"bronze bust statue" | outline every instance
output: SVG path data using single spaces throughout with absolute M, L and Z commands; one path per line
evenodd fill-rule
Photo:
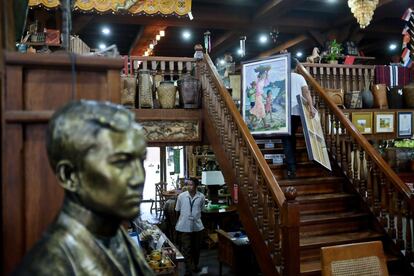
M 134 219 L 138 214 L 144 186 L 145 174 L 143 163 L 146 156 L 146 143 L 143 129 L 135 122 L 133 113 L 115 104 L 91 101 L 71 102 L 55 113 L 50 122 L 47 135 L 47 150 L 50 164 L 65 191 L 65 198 L 62 208 L 55 221 L 48 229 L 39 242 L 34 246 L 14 273 L 16 275 L 154 275 L 140 250 L 120 225 L 122 221 Z

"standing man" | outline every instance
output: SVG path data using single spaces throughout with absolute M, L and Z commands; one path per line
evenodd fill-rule
M 295 72 L 297 65 L 297 60 L 291 57 L 291 92 L 290 96 L 291 100 L 291 135 L 282 138 L 284 152 L 285 156 L 285 160 L 287 164 L 287 177 L 290 179 L 294 179 L 296 176 L 296 138 L 295 134 L 301 122 L 300 119 L 300 112 L 298 103 L 297 99 L 297 95 L 302 95 L 306 99 L 310 113 L 312 118 L 316 115 L 316 111 L 313 106 L 312 98 L 306 82 L 303 76 Z
M 188 188 L 188 191 L 182 193 L 178 196 L 175 211 L 180 212 L 178 221 L 176 225 L 176 231 L 179 232 L 181 239 L 182 252 L 185 258 L 186 270 L 185 275 L 191 275 L 191 270 L 198 273 L 201 269 L 198 267 L 200 254 L 200 250 L 202 238 L 202 231 L 204 228 L 201 218 L 201 213 L 204 207 L 205 199 L 205 195 L 197 191 L 199 183 L 198 179 L 194 178 L 185 179 L 185 184 Z
M 90 101 L 71 102 L 55 113 L 49 123 L 46 141 L 47 152 L 50 164 L 65 192 L 65 197 L 61 210 L 53 224 L 49 226 L 42 238 L 30 251 L 16 271 L 14 275 L 111 275 L 122 276 L 126 275 L 145 276 L 154 274 L 146 262 L 143 254 L 121 226 L 122 221 L 133 219 L 138 216 L 144 187 L 145 175 L 143 163 L 146 157 L 146 145 L 144 129 L 135 122 L 134 114 L 123 107 L 109 103 Z

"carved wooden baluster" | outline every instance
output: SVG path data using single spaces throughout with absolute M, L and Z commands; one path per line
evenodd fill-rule
M 346 141 L 347 139 L 345 133 L 346 129 L 344 124 L 341 124 L 341 143 L 342 159 L 341 161 L 342 165 L 341 165 L 343 173 L 346 174 L 347 172 L 347 155 L 346 157 L 347 151 Z
M 354 158 L 353 159 L 353 177 L 352 182 L 354 186 L 355 189 L 359 191 L 359 185 L 358 178 L 359 174 L 358 163 L 358 154 L 357 145 L 359 145 L 355 142 L 357 141 L 353 141 L 353 148 L 352 146 Z
M 263 236 L 265 228 L 264 230 L 263 228 L 264 218 L 263 197 L 262 199 L 263 193 L 263 182 L 262 184 L 263 179 L 260 171 L 258 168 L 257 173 L 257 183 L 255 191 L 256 207 L 256 221 Z
M 405 209 L 406 211 L 405 215 L 406 223 L 406 254 L 407 260 L 412 263 L 414 259 L 413 256 L 413 241 L 411 233 L 412 229 L 411 225 L 413 221 L 412 212 L 407 209 Z
M 380 221 L 383 226 L 386 227 L 388 226 L 387 212 L 388 208 L 387 192 L 386 191 L 385 179 L 382 173 L 380 173 L 379 178 L 380 176 L 380 180 L 381 198 L 381 216 Z
M 173 81 L 174 79 L 174 61 L 169 61 L 169 70 L 170 80 Z
M 343 82 L 344 80 L 344 69 L 345 68 L 341 67 L 339 69 L 339 80 L 338 87 L 336 88 L 341 89 L 345 90 L 345 86 Z
M 400 249 L 403 249 L 404 245 L 403 232 L 403 226 L 402 224 L 403 220 L 403 216 L 406 217 L 407 211 L 408 210 L 404 208 L 404 206 L 401 195 L 399 193 L 397 196 L 397 202 L 396 206 L 397 214 L 397 222 L 396 220 L 397 226 L 396 225 L 397 230 L 396 244 Z
M 268 245 L 270 250 L 273 254 L 273 256 L 276 252 L 275 251 L 275 242 L 274 229 L 276 228 L 275 217 L 275 205 L 276 205 L 271 196 L 271 192 L 267 191 L 266 196 L 267 197 L 266 201 L 268 205 L 267 207 L 268 209 L 268 214 L 267 219 L 269 230 L 267 234 Z
M 263 228 L 262 232 L 263 238 L 265 241 L 268 241 L 269 233 L 269 215 L 268 196 L 269 192 L 267 186 L 262 177 L 262 188 L 263 196 L 262 194 L 263 208 Z
M 339 88 L 338 85 L 338 78 L 337 73 L 338 69 L 337 71 L 338 68 L 334 67 L 333 69 L 332 67 L 333 79 L 332 84 L 332 88 L 336 88 L 335 89 Z
M 386 183 L 387 185 L 388 195 L 389 205 L 388 203 L 389 222 L 388 234 L 391 238 L 395 239 L 396 233 L 394 217 L 395 211 L 393 210 L 396 210 L 395 206 L 394 197 L 395 193 L 393 187 L 393 186 L 388 180 Z M 385 177 L 383 175 L 384 181 L 386 181 Z
M 352 144 L 353 146 L 352 138 L 349 136 L 347 136 L 346 145 L 347 143 L 347 163 L 348 171 L 347 175 L 351 182 L 352 182 L 353 169 L 352 162 Z
M 183 67 L 183 63 L 182 61 L 179 61 L 177 62 L 178 76 L 180 80 L 182 76 Z
M 374 207 L 373 209 L 374 213 L 376 216 L 378 218 L 380 214 L 380 192 L 381 194 L 380 188 L 380 184 L 378 179 L 379 175 L 379 172 L 377 167 L 374 163 L 373 166 L 373 182 L 372 180 L 373 185 Z
M 275 246 L 275 261 L 276 265 L 280 266 L 282 262 L 281 249 L 281 244 L 280 239 L 281 235 L 280 220 L 280 210 L 279 208 L 275 208 L 274 210 L 275 216 L 274 214 L 275 222 L 274 234 L 275 240 L 274 242 Z
M 186 71 L 189 73 L 192 71 L 193 63 L 188 61 L 187 63 L 186 61 Z
M 157 90 L 155 79 L 155 75 L 157 74 L 157 61 L 151 61 L 151 68 L 152 82 L 152 89 L 153 99 L 156 99 L 157 97 L 156 89 Z
M 366 196 L 366 182 L 364 160 L 365 160 L 364 157 L 365 153 L 361 146 L 359 146 L 359 180 L 360 194 L 364 199 Z
M 358 82 L 359 86 L 358 85 L 358 90 L 361 91 L 363 90 L 365 85 L 364 81 L 364 77 L 362 68 L 358 68 L 357 71 Z
M 339 132 L 340 126 L 340 122 L 336 116 L 334 114 L 335 118 L 335 127 L 336 149 L 336 160 L 338 165 L 341 165 L 341 152 L 340 135 L 340 130 Z
M 319 67 L 319 69 L 320 83 L 322 87 L 326 87 L 324 72 L 324 71 L 323 67 Z
M 165 61 L 161 61 L 160 65 L 161 73 L 163 80 L 165 79 L 165 73 L 166 63 Z
M 334 156 L 336 152 L 335 148 L 336 144 L 335 135 L 335 130 L 336 118 L 334 114 L 330 110 L 330 117 L 331 121 L 330 128 L 330 151 L 333 156 Z
M 352 68 L 352 74 L 351 72 L 352 80 L 352 85 L 353 89 L 352 89 L 353 91 L 357 90 L 361 90 L 359 88 L 358 81 L 357 77 L 356 68 Z
M 331 81 L 332 81 L 331 76 L 331 67 L 327 67 L 325 68 L 326 72 L 326 82 L 324 87 L 328 88 L 332 88 Z
M 371 158 L 367 155 L 365 155 L 366 159 L 367 169 L 367 198 L 366 202 L 368 203 L 369 207 L 374 207 L 373 192 L 372 173 L 372 162 Z
M 346 68 L 345 69 L 345 77 L 346 91 L 344 92 L 353 91 L 351 90 L 352 88 L 350 84 L 350 79 L 351 81 L 350 74 L 350 68 L 348 67 Z
M 146 60 L 142 62 L 142 69 L 144 70 L 148 70 L 148 61 Z

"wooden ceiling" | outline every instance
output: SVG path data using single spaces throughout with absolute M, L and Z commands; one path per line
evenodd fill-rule
M 176 17 L 119 15 L 75 14 L 73 18 L 73 30 L 88 44 L 92 47 L 96 47 L 100 41 L 108 40 L 107 44 L 115 43 L 122 54 L 142 55 L 157 32 L 161 29 L 165 29 L 167 35 L 159 41 L 154 50 L 154 55 L 165 56 L 193 56 L 193 46 L 198 43 L 203 44 L 203 33 L 208 30 L 211 32 L 212 50 L 211 54 L 213 58 L 220 57 L 226 52 L 232 53 L 236 60 L 241 60 L 236 53 L 239 46 L 239 38 L 243 35 L 247 37 L 246 44 L 246 55 L 243 60 L 274 54 L 286 48 L 293 53 L 297 51 L 303 51 L 305 55 L 309 54 L 314 46 L 321 47 L 328 37 L 335 37 L 340 41 L 352 40 L 357 42 L 367 56 L 376 56 L 379 62 L 389 61 L 391 54 L 387 47 L 390 42 L 402 43 L 401 33 L 404 23 L 401 19 L 403 12 L 409 7 L 414 5 L 414 0 L 381 0 L 376 10 L 371 24 L 364 30 L 360 29 L 348 6 L 346 0 L 193 0 L 192 7 L 193 21 L 186 17 L 180 18 Z M 258 44 L 258 37 L 260 33 L 268 34 L 274 27 L 279 33 L 276 43 L 271 40 L 265 45 Z M 108 26 L 112 29 L 111 35 L 106 38 L 101 34 L 100 29 L 103 25 Z M 191 40 L 183 41 L 181 34 L 182 30 L 188 30 L 192 33 Z M 400 54 L 398 49 L 394 54 Z

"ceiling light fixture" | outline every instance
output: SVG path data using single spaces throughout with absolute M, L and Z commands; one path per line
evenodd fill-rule
M 99 47 L 99 49 L 103 50 L 107 47 L 106 46 L 104 43 L 100 43 L 98 47 Z
M 264 44 L 265 43 L 268 41 L 268 37 L 265 35 L 261 35 L 259 38 L 260 43 Z
M 393 43 L 392 42 L 389 46 L 389 50 L 393 51 L 397 49 L 397 44 Z
M 190 39 L 191 35 L 192 34 L 188 31 L 184 31 L 182 34 L 183 38 L 186 40 Z
M 111 31 L 110 30 L 108 27 L 103 27 L 102 29 L 102 33 L 105 35 L 109 35 Z
M 299 51 L 299 52 L 296 53 L 296 57 L 301 58 L 303 55 L 303 53 Z
M 369 25 L 372 18 L 375 10 L 378 4 L 379 0 L 348 0 L 348 6 L 350 7 L 351 11 L 362 29 L 363 29 Z

